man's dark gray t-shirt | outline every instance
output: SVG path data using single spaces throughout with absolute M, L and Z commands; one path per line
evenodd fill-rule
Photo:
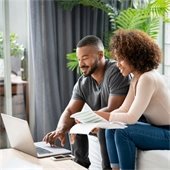
M 129 76 L 125 77 L 121 74 L 117 66 L 116 67 L 116 62 L 112 60 L 106 60 L 105 70 L 104 77 L 103 81 L 99 84 L 90 76 L 84 77 L 86 76 L 81 76 L 78 80 L 74 87 L 72 97 L 72 99 L 78 100 L 82 100 L 89 105 L 92 109 L 93 110 L 98 110 L 102 108 L 107 106 L 108 102 L 109 95 L 126 95 L 128 91 L 130 82 L 130 78 Z

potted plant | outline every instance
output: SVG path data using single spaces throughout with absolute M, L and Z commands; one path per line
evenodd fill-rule
M 20 71 L 21 63 L 21 57 L 22 57 L 24 52 L 24 48 L 22 44 L 19 44 L 17 40 L 18 38 L 17 34 L 15 33 L 10 33 L 10 48 L 11 64 L 11 70 L 14 74 L 18 75 Z M 0 77 L 4 77 L 4 65 L 3 67 L 4 63 L 3 48 L 3 34 L 4 33 L 0 32 Z
M 66 5 L 63 7 L 68 8 L 70 5 L 71 9 L 74 6 L 79 4 L 87 6 L 92 6 L 96 8 L 98 8 L 104 11 L 109 15 L 110 21 L 112 28 L 113 33 L 115 32 L 114 31 L 121 28 L 126 29 L 138 29 L 142 30 L 147 33 L 153 38 L 155 39 L 158 37 L 160 20 L 162 18 L 164 23 L 169 21 L 169 20 L 166 16 L 166 15 L 170 10 L 170 1 L 168 0 L 156 0 L 148 1 L 132 0 L 131 6 L 130 7 L 126 9 L 121 11 L 115 11 L 117 10 L 113 7 L 112 7 L 106 3 L 100 1 L 92 0 L 79 0 L 75 1 L 62 1 L 62 5 Z M 67 54 L 67 61 L 68 59 L 67 67 L 71 70 L 77 69 L 78 74 L 79 72 L 78 63 L 76 57 L 75 52 Z M 119 0 L 119 1 L 123 3 L 123 0 Z

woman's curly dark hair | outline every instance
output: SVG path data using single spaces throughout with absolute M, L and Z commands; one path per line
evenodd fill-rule
M 110 46 L 112 55 L 114 59 L 114 55 L 115 56 L 119 58 L 124 59 L 138 71 L 142 73 L 149 71 L 153 69 L 156 69 L 161 61 L 161 51 L 159 47 L 154 40 L 149 35 L 142 31 L 138 30 L 130 30 L 120 29 L 116 31 L 115 32 L 115 33 L 111 39 Z

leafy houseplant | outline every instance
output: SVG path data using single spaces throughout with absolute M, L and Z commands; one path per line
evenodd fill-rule
M 17 41 L 18 37 L 16 33 L 10 33 L 10 55 L 12 56 L 21 58 L 21 56 L 23 56 L 24 49 L 23 45 L 18 43 Z M 4 33 L 0 32 L 0 58 L 4 58 L 3 53 L 3 34 Z
M 24 48 L 23 45 L 18 43 L 17 41 L 18 37 L 16 33 L 10 33 L 10 48 L 11 64 L 11 71 L 17 75 L 20 73 L 21 61 L 21 57 L 22 57 L 24 52 Z M 4 60 L 3 51 L 3 34 L 4 33 L 0 32 L 0 66 L 1 64 L 0 71 L 0 77 L 3 77 L 4 75 L 4 63 L 3 58 Z
M 116 11 L 116 8 L 112 7 L 106 3 L 102 2 L 99 0 L 71 0 L 69 1 L 62 1 L 62 5 L 66 5 L 63 7 L 67 7 L 70 5 L 72 9 L 72 7 L 79 4 L 87 6 L 91 6 L 100 9 L 104 11 L 108 14 L 112 28 L 113 33 L 115 32 L 114 31 L 121 28 L 126 29 L 139 29 L 149 34 L 152 38 L 156 39 L 158 37 L 159 29 L 160 19 L 163 19 L 163 22 L 168 22 L 169 20 L 166 16 L 170 10 L 170 0 L 151 0 L 149 1 L 131 0 L 131 6 L 125 10 L 120 11 Z M 67 54 L 68 65 L 67 63 L 68 68 L 72 70 L 77 69 L 77 70 L 79 74 L 78 64 L 75 53 L 69 53 L 71 54 Z M 122 3 L 123 3 L 124 0 L 118 0 Z
M 140 4 L 141 5 L 136 5 L 136 2 L 140 1 L 138 0 L 133 0 L 133 7 L 134 8 L 130 7 L 126 10 L 121 11 L 117 18 L 116 16 L 115 22 L 116 24 L 116 29 L 121 29 L 119 28 L 128 29 L 137 29 L 141 30 L 145 32 L 152 37 L 152 38 L 157 39 L 159 32 L 160 20 L 162 17 L 163 21 L 163 22 L 167 22 L 170 20 L 166 16 L 170 10 L 170 1 L 168 0 L 153 0 L 148 2 L 144 5 Z

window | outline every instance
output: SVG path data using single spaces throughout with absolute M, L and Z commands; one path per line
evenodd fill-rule
M 27 10 L 27 0 L 23 1 L 14 0 L 10 1 L 11 0 L 6 0 L 4 1 L 0 1 L 0 19 L 1 17 L 0 24 L 1 40 L 7 43 L 3 44 L 2 41 L 0 46 L 1 50 L 4 49 L 1 54 L 1 61 L 4 65 L 4 69 L 1 69 L 0 72 L 2 73 L 0 77 L 0 114 L 1 112 L 25 119 L 28 119 L 28 81 L 22 80 L 21 73 L 21 57 L 23 56 L 23 52 L 20 56 L 19 53 L 11 53 L 10 50 L 10 42 L 14 41 L 13 42 L 13 46 L 16 39 L 18 45 L 19 45 L 15 52 L 20 49 L 22 53 L 22 48 L 27 48 Z M 7 146 L 6 141 L 6 135 L 4 127 L 0 117 L 0 148 L 4 148 Z M 18 38 L 14 36 L 17 34 Z M 9 55 L 14 54 L 14 56 Z

